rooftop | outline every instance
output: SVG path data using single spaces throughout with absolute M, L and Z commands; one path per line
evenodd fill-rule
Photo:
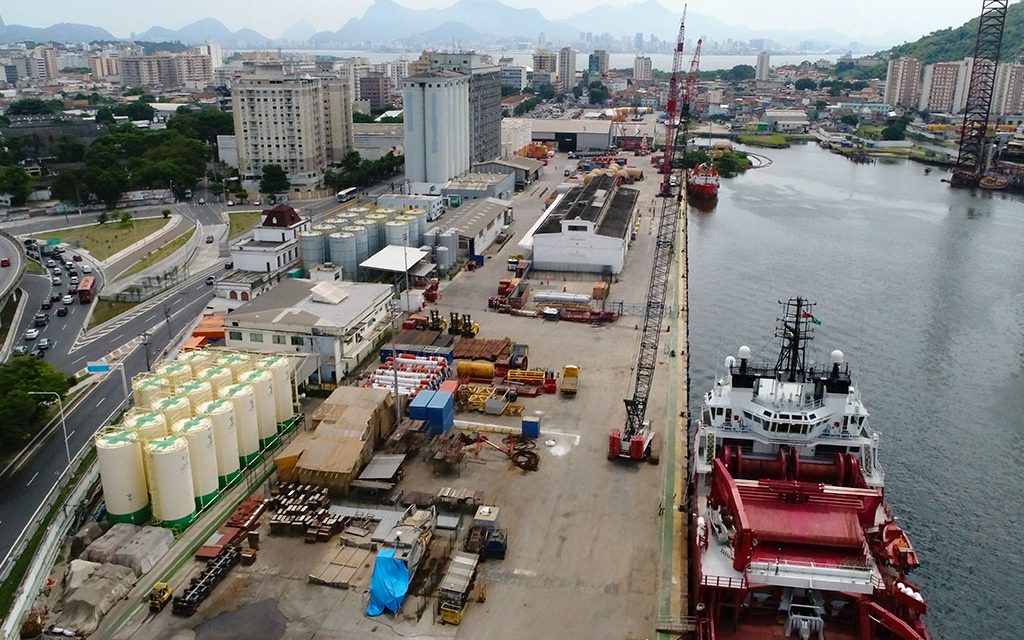
M 404 273 L 407 269 L 411 268 L 429 254 L 421 249 L 396 245 L 388 245 L 366 260 L 360 263 L 360 267 L 377 270 L 398 273 Z
M 488 173 L 467 173 L 459 177 L 450 181 L 445 188 L 448 189 L 484 191 L 490 187 L 495 185 L 505 180 L 508 174 Z
M 544 162 L 535 159 L 518 156 L 511 156 L 511 157 L 492 160 L 477 164 L 496 164 L 510 167 L 530 172 L 536 171 L 540 169 L 544 166 Z
M 327 283 L 319 283 L 314 281 L 288 278 L 283 280 L 270 290 L 232 312 L 224 319 L 227 328 L 237 323 L 265 325 L 289 325 L 307 328 L 334 329 L 345 329 L 360 319 L 373 304 L 383 296 L 390 296 L 391 285 L 347 282 L 329 284 L 338 290 L 325 295 L 323 288 L 313 290 Z
M 303 219 L 292 207 L 285 203 L 280 203 L 272 208 L 264 210 L 264 217 L 261 227 L 282 228 L 288 228 L 296 226 L 302 223 Z
M 510 202 L 496 198 L 489 197 L 473 201 L 456 209 L 449 210 L 440 226 L 457 229 L 460 236 L 475 237 L 490 225 L 498 218 L 502 217 L 505 211 L 511 206 Z
M 354 135 L 363 136 L 367 135 L 386 136 L 402 136 L 404 133 L 403 123 L 378 123 L 353 123 L 353 131 Z
M 594 178 L 587 185 L 570 189 L 543 223 L 536 230 L 536 234 L 549 234 L 562 233 L 562 220 L 583 220 L 594 223 L 596 227 L 595 232 L 599 235 L 621 238 L 625 236 L 632 212 L 639 195 L 638 190 L 618 187 L 613 176 L 602 175 Z
M 561 118 L 546 118 L 524 119 L 511 118 L 504 121 L 519 122 L 528 122 L 531 126 L 534 134 L 543 133 L 589 133 L 607 135 L 613 123 L 609 120 L 592 120 Z

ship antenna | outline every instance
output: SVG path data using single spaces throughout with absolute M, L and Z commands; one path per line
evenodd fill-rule
M 778 301 L 783 307 L 783 316 L 780 320 L 775 336 L 781 339 L 781 348 L 775 368 L 776 377 L 781 379 L 781 375 L 784 371 L 788 382 L 804 381 L 806 369 L 806 343 L 813 339 L 813 331 L 811 324 L 813 317 L 811 310 L 814 305 L 799 296 L 786 302 Z

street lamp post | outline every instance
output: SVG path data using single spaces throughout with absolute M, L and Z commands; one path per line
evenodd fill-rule
M 27 391 L 27 395 L 51 395 L 55 397 L 58 403 L 59 413 L 64 442 L 64 446 L 68 465 L 70 468 L 71 460 L 70 451 L 68 441 L 68 435 L 66 425 L 62 399 L 59 393 L 47 391 Z
M 397 429 L 401 421 L 402 411 L 399 390 L 399 382 L 397 366 L 398 362 L 397 357 L 397 319 L 401 313 L 398 304 L 392 304 L 391 312 L 392 334 L 392 366 L 394 377 L 395 425 Z
M 141 340 L 144 350 L 146 362 L 146 370 L 149 371 L 151 367 L 150 358 L 149 347 L 151 336 L 150 332 L 143 332 L 140 336 Z

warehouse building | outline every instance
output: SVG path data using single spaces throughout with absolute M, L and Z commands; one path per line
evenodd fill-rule
M 532 130 L 531 137 L 534 142 L 555 142 L 558 151 L 563 152 L 593 150 L 605 150 L 612 144 L 613 124 L 610 120 L 586 119 L 535 119 L 529 120 Z M 510 119 L 515 122 L 520 119 Z
M 511 199 L 515 191 L 515 175 L 511 173 L 467 173 L 451 181 L 441 189 L 441 195 L 454 207 L 468 201 L 484 198 L 497 198 L 505 200 Z
M 337 383 L 382 344 L 390 327 L 389 305 L 392 295 L 392 286 L 385 284 L 342 282 L 324 282 L 287 278 L 269 291 L 225 316 L 225 339 L 227 347 L 248 351 L 300 353 L 315 354 L 318 367 L 312 377 L 315 382 Z
M 532 244 L 534 268 L 538 270 L 617 274 L 622 271 L 630 238 L 630 229 L 639 192 L 634 189 L 618 187 L 615 176 L 603 175 L 590 180 L 588 184 L 570 189 L 535 226 L 524 241 L 527 247 Z
M 519 156 L 512 156 L 507 158 L 498 159 L 474 165 L 474 171 L 482 173 L 513 173 L 515 180 L 515 189 L 521 190 L 539 178 L 545 164 L 543 161 Z
M 369 160 L 379 160 L 390 152 L 400 156 L 404 151 L 404 125 L 399 123 L 354 123 L 352 127 L 355 150 L 359 152 L 362 158 Z
M 435 225 L 432 229 L 457 229 L 459 234 L 459 258 L 472 258 L 482 255 L 494 242 L 504 227 L 513 221 L 513 209 L 510 201 L 493 198 L 484 198 L 450 211 L 439 225 Z

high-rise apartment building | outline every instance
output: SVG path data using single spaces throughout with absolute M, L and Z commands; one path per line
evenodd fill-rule
M 90 70 L 94 79 L 102 79 L 116 77 L 120 76 L 120 58 L 103 54 L 98 54 L 90 57 L 89 64 Z
M 546 49 L 539 49 L 532 55 L 534 72 L 545 72 L 557 75 L 558 65 L 558 55 L 553 51 Z
M 177 54 L 174 58 L 175 70 L 177 85 L 199 90 L 213 84 L 213 62 L 210 55 L 196 52 Z
M 935 63 L 924 67 L 921 95 L 917 108 L 934 113 L 954 114 L 963 112 L 966 103 L 970 72 L 972 65 L 971 58 L 960 61 Z
M 884 103 L 911 108 L 917 105 L 920 98 L 922 65 L 919 59 L 908 57 L 902 57 L 889 60 L 884 95 Z
M 603 77 L 608 73 L 609 67 L 609 53 L 605 50 L 596 50 L 588 56 L 588 81 L 592 81 L 597 80 Z
M 469 104 L 470 76 L 453 71 L 436 70 L 405 78 L 403 86 L 405 173 L 407 180 L 414 183 L 444 183 L 470 169 L 470 123 Z
M 120 58 L 120 68 L 123 84 L 127 86 L 140 87 L 147 87 L 159 85 L 169 88 L 187 85 L 192 88 L 202 88 L 212 84 L 214 76 L 212 59 L 209 55 L 191 52 L 178 54 L 160 53 L 155 55 L 127 56 Z
M 30 58 L 36 61 L 35 66 L 35 79 L 40 81 L 53 80 L 57 78 L 59 73 L 58 60 L 58 55 L 54 48 L 47 46 L 36 46 L 30 54 Z
M 634 81 L 641 82 L 648 82 L 652 80 L 652 61 L 650 57 L 644 56 L 637 56 L 634 61 L 633 77 Z
M 770 56 L 767 51 L 763 51 L 758 54 L 756 63 L 755 76 L 755 81 L 768 81 L 770 78 Z
M 500 151 L 501 111 L 501 82 L 500 67 L 494 64 L 489 56 L 470 52 L 448 53 L 435 53 L 431 57 L 431 69 L 453 71 L 470 77 L 469 94 L 470 158 L 471 163 L 485 162 L 499 157 Z
M 1024 65 L 1018 64 L 1000 63 L 997 69 L 992 108 L 993 115 L 1001 116 L 1008 115 L 1024 115 Z
M 223 65 L 223 46 L 219 43 L 210 42 L 195 46 L 192 50 L 197 53 L 208 56 L 210 57 L 212 65 L 215 68 Z
M 300 72 L 280 62 L 257 62 L 244 63 L 242 74 L 232 85 L 232 99 L 239 168 L 244 181 L 259 181 L 264 166 L 275 163 L 286 171 L 293 188 L 314 188 L 322 182 L 325 167 L 331 162 L 339 161 L 352 148 L 351 109 L 346 81 L 339 78 L 320 78 L 305 71 Z
M 519 91 L 529 85 L 529 68 L 521 65 L 510 64 L 501 66 L 500 73 L 501 86 L 511 87 Z
M 576 51 L 569 47 L 564 47 L 559 50 L 557 72 L 559 81 L 559 85 L 562 91 L 566 92 L 572 89 L 576 84 Z
M 359 99 L 369 102 L 371 109 L 380 109 L 390 103 L 391 85 L 390 77 L 384 73 L 374 71 L 367 74 L 359 78 Z

